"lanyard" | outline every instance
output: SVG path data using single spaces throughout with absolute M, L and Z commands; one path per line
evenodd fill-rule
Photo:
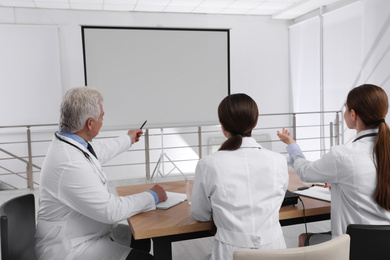
M 363 135 L 356 138 L 353 142 L 354 142 L 366 137 L 377 136 L 377 133 L 372 133 L 364 135 Z

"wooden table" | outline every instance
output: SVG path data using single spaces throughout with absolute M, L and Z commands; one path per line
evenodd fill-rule
M 312 222 L 317 221 L 326 220 L 330 219 L 330 203 L 328 202 L 322 201 L 301 196 L 301 198 L 304 204 L 305 212 L 303 211 L 303 207 L 302 203 L 298 200 L 298 204 L 293 206 L 289 206 L 281 207 L 279 214 L 279 219 L 282 226 L 305 223 L 304 215 L 307 222 Z M 291 191 L 297 190 L 297 188 L 303 186 L 301 181 L 295 171 L 291 170 L 289 172 L 289 184 L 288 189 Z
M 186 201 L 167 210 L 161 210 L 159 209 L 138 214 L 128 219 L 129 226 L 135 239 L 152 238 L 154 254 L 156 260 L 165 259 L 172 259 L 172 250 L 171 243 L 177 241 L 199 238 L 214 235 L 216 230 L 213 222 L 199 222 L 193 219 L 191 215 L 190 206 Z M 304 203 L 305 209 L 306 222 L 309 222 L 330 219 L 330 203 L 313 199 L 302 197 Z M 304 219 L 302 203 L 298 202 L 298 204 L 293 206 L 285 206 L 280 209 L 280 221 L 282 226 L 303 223 Z M 124 196 L 139 193 L 150 189 L 155 183 L 147 184 L 117 187 L 116 189 L 119 196 Z M 174 182 L 165 182 L 159 184 L 167 191 L 185 193 L 185 181 L 176 181 Z M 303 184 L 294 171 L 289 172 L 290 177 L 289 190 L 295 190 Z

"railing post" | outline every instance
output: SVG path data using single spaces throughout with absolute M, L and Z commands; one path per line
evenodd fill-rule
M 337 112 L 336 115 L 336 123 L 335 121 L 336 126 L 335 130 L 336 134 L 335 132 L 336 140 L 335 138 L 336 145 L 339 145 L 340 143 L 340 136 L 339 129 L 340 125 L 339 112 Z
M 202 131 L 200 125 L 198 128 L 198 134 L 199 150 L 199 159 L 202 159 Z
M 33 169 L 32 154 L 31 135 L 31 133 L 30 126 L 27 126 L 27 137 L 28 151 L 28 155 L 27 174 L 27 186 L 30 190 L 34 190 L 33 177 Z
M 330 122 L 330 147 L 334 146 L 333 145 L 333 137 L 334 139 L 333 134 L 333 124 L 334 123 Z
M 293 113 L 293 139 L 296 140 L 297 133 L 295 132 L 297 132 L 296 129 L 297 131 L 296 120 L 296 115 L 297 114 Z
M 150 177 L 150 155 L 149 138 L 149 131 L 150 130 L 146 129 L 145 134 L 145 159 L 146 175 L 146 179 L 148 180 L 152 179 Z

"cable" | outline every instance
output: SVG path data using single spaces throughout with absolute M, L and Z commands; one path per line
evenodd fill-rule
M 308 238 L 307 224 L 306 220 L 305 211 L 305 207 L 303 202 L 301 198 L 300 197 L 299 195 L 298 198 L 301 202 L 303 209 L 303 216 L 305 228 L 306 238 Z

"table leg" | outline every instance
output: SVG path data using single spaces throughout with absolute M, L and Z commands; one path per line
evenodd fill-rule
M 165 237 L 155 237 L 157 238 L 152 238 L 153 240 L 153 252 L 155 259 L 156 260 L 172 260 L 172 242 L 169 238 Z

